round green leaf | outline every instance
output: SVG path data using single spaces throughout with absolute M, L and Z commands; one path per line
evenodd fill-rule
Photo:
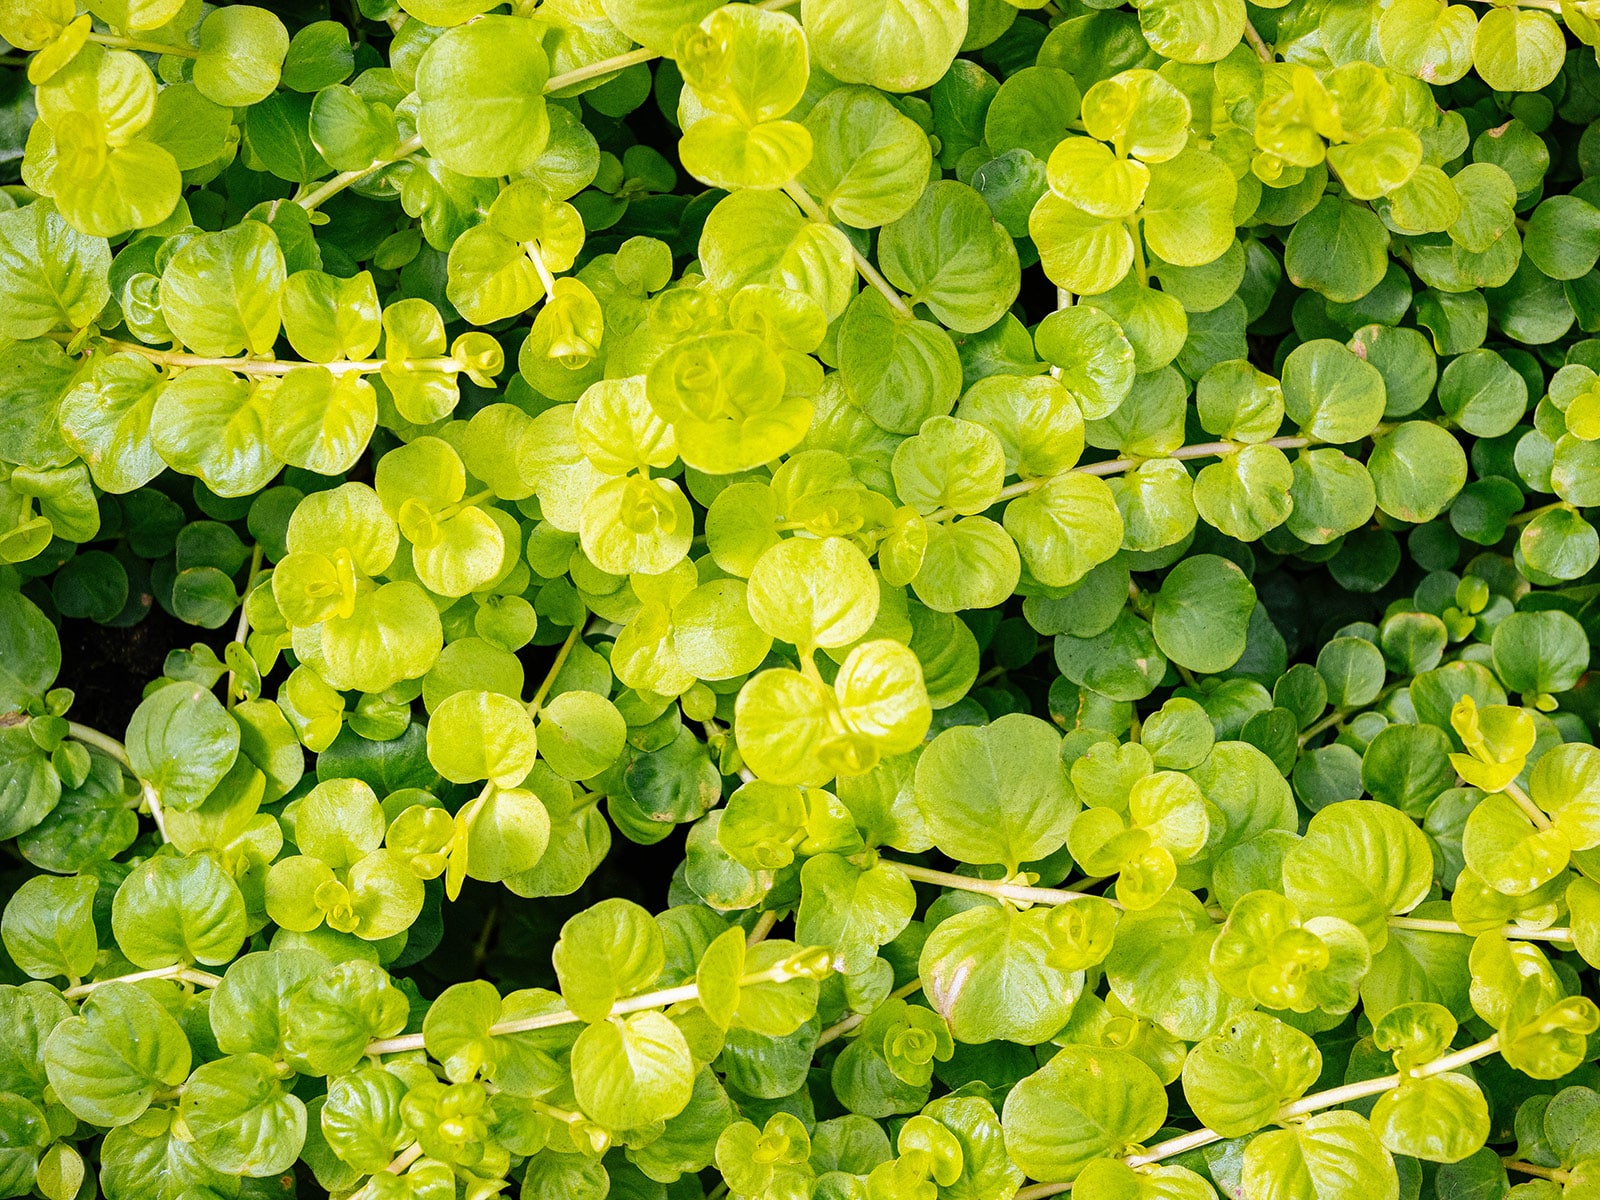
M 1565 54 L 1565 44 L 1560 27 L 1551 14 L 1534 10 L 1496 9 L 1483 14 L 1473 38 L 1473 63 L 1485 84 L 1499 91 L 1534 92 L 1548 85 L 1559 73 Z
M 1391 516 L 1418 524 L 1432 520 L 1447 508 L 1467 479 L 1467 458 L 1457 439 L 1446 430 L 1428 422 L 1410 420 L 1377 438 L 1368 462 L 1378 507 Z
M 1286 242 L 1284 268 L 1288 278 L 1298 286 L 1318 292 L 1331 301 L 1346 303 L 1361 299 L 1380 282 L 1388 266 L 1389 233 L 1377 216 L 1368 209 L 1332 196 L 1324 196 L 1309 214 L 1296 223 Z
M 1075 1045 L 1062 1048 L 1043 1068 L 1018 1083 L 1007 1096 L 1002 1117 L 1007 1154 L 1031 1178 L 1044 1182 L 1071 1182 L 1091 1160 L 1107 1155 L 1119 1155 L 1153 1135 L 1165 1119 L 1168 1104 L 1156 1074 L 1140 1060 L 1122 1050 Z
M 1034 333 L 1038 352 L 1061 371 L 1060 381 L 1073 393 L 1085 418 L 1101 418 L 1115 410 L 1132 386 L 1135 370 L 1133 349 L 1121 327 L 1106 312 L 1094 307 L 1075 306 L 1051 312 L 1039 325 Z
M 239 726 L 214 695 L 198 685 L 173 682 L 159 689 L 139 704 L 129 724 L 126 747 L 134 774 L 154 787 L 164 805 L 183 812 L 198 808 L 235 763 L 241 740 Z
M 420 104 L 417 117 L 418 131 L 425 147 L 448 168 L 463 175 L 490 178 L 517 173 L 532 166 L 544 150 L 550 127 L 542 92 L 549 74 L 539 26 L 520 17 L 490 16 L 448 30 L 428 47 L 416 67 L 416 91 Z
M 1376 949 L 1381 949 L 1387 938 L 1387 916 L 1408 912 L 1426 897 L 1433 875 L 1433 857 L 1423 832 L 1399 810 L 1373 800 L 1349 800 L 1330 805 L 1313 816 L 1304 838 L 1291 849 L 1283 864 L 1284 891 L 1304 915 L 1326 914 L 1340 917 L 1359 927 Z
M 870 88 L 842 87 L 826 95 L 807 115 L 803 124 L 812 133 L 813 157 L 799 176 L 801 183 L 820 206 L 847 224 L 859 228 L 873 228 L 900 219 L 925 194 L 932 153 L 925 133 L 880 93 Z
M 90 974 L 99 950 L 93 919 L 93 904 L 99 881 L 92 876 L 63 877 L 37 876 L 23 883 L 6 902 L 0 935 L 10 959 L 28 975 L 45 980 L 61 976 L 78 979 Z
M 967 33 L 966 7 L 958 0 L 803 0 L 800 16 L 818 65 L 843 82 L 866 84 L 890 92 L 912 92 L 930 87 L 947 71 Z
M 1198 555 L 1185 559 L 1169 573 L 1158 595 L 1151 619 L 1155 642 L 1169 659 L 1195 670 L 1213 675 L 1234 665 L 1245 650 L 1248 623 L 1256 602 L 1255 590 L 1237 564 L 1215 555 Z
M 111 262 L 107 241 L 78 232 L 46 203 L 36 203 L 0 214 L 0 291 L 7 299 L 5 314 L 0 316 L 0 335 L 20 340 L 39 337 L 59 328 L 75 330 L 94 322 L 111 297 L 108 279 Z
M 1496 672 L 1509 690 L 1532 695 L 1563 692 L 1575 687 L 1591 661 L 1589 643 L 1579 622 L 1565 611 L 1552 610 L 1512 613 L 1495 626 L 1491 641 Z
M 1083 973 L 1064 971 L 1051 964 L 1051 926 L 1048 909 L 1036 908 L 1020 912 L 1005 907 L 984 905 L 942 920 L 923 945 L 918 969 L 931 1004 L 946 1020 L 957 1042 L 982 1043 L 998 1040 L 1036 1044 L 1053 1036 L 1066 1024 L 1083 985 Z
M 280 298 L 286 279 L 285 260 L 272 227 L 251 219 L 228 229 L 190 239 L 168 262 L 161 276 L 160 303 L 168 325 L 181 342 L 203 356 L 231 356 L 247 349 L 256 356 L 270 352 L 280 328 Z M 212 19 L 231 13 L 258 11 L 244 8 L 218 9 Z
M 585 1029 L 571 1049 L 573 1093 L 582 1112 L 603 1127 L 614 1130 L 632 1129 L 676 1116 L 689 1104 L 694 1088 L 694 1065 L 685 1038 L 672 1021 L 658 1012 L 644 1012 L 629 1016 L 601 1020 Z
M 188 1077 L 191 1058 L 190 1046 L 180 1025 L 159 1001 L 136 985 L 112 981 L 90 993 L 76 1016 L 62 1020 L 51 1032 L 44 1046 L 44 1064 L 51 1086 L 62 1103 L 79 1119 L 101 1126 L 122 1126 L 139 1118 L 160 1090 L 176 1087 Z
M 1289 1128 L 1261 1134 L 1245 1148 L 1241 1184 L 1253 1194 L 1272 1200 L 1295 1200 L 1307 1196 L 1398 1200 L 1399 1184 L 1393 1159 L 1361 1115 L 1346 1110 L 1317 1114 Z
M 0 710 L 13 711 L 22 709 L 29 700 L 42 696 L 53 683 L 60 669 L 61 655 L 59 637 L 53 624 L 33 602 L 14 589 L 0 587 Z
M 449 696 L 434 712 L 428 726 L 428 756 L 435 769 L 452 782 L 467 783 L 485 779 L 505 788 L 519 784 L 533 768 L 538 745 L 534 721 L 520 701 L 497 693 L 461 691 Z
M 299 1098 L 285 1091 L 270 1059 L 254 1053 L 224 1058 L 201 1065 L 185 1085 L 178 1110 L 202 1159 L 216 1170 L 229 1174 L 261 1177 L 276 1175 L 290 1169 L 300 1154 L 306 1135 L 306 1108 Z
M 246 910 L 236 881 L 209 855 L 185 857 L 160 856 L 135 869 L 119 886 L 112 907 L 112 927 L 118 945 L 127 959 L 146 969 L 198 962 L 213 965 L 230 962 L 242 946 L 246 933 Z
M 1283 1105 L 1299 1098 L 1319 1077 L 1323 1057 L 1309 1035 L 1264 1013 L 1247 1012 L 1235 1017 L 1228 1028 L 1200 1041 L 1185 1060 L 1182 1079 L 1185 1098 L 1204 1125 L 1225 1137 L 1241 1137 L 1270 1123 Z
M 1370 434 L 1384 416 L 1386 395 L 1384 380 L 1378 369 L 1338 342 L 1319 338 L 1296 347 L 1285 360 L 1283 371 L 1283 399 L 1286 415 L 1300 426 L 1302 433 L 1318 440 L 1341 443 L 1355 441 Z
M 931 836 L 942 851 L 964 863 L 1004 863 L 1009 870 L 1051 854 L 1063 845 L 1077 808 L 1060 761 L 1058 736 L 1046 722 L 1021 714 L 1009 714 L 984 727 L 957 726 L 938 735 L 918 760 L 915 778 L 916 798 Z
M 762 630 L 778 640 L 790 642 L 806 653 L 817 647 L 830 648 L 850 645 L 866 633 L 877 614 L 878 586 L 868 559 L 853 544 L 841 538 L 789 538 L 769 548 L 756 562 L 749 579 L 747 598 L 751 616 Z
M 199 53 L 194 66 L 194 83 L 206 98 L 222 106 L 240 108 L 256 104 L 272 94 L 277 87 L 291 40 L 282 22 L 267 9 L 244 5 L 235 5 L 213 10 L 199 26 Z

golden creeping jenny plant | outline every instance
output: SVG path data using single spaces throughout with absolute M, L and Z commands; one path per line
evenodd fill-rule
M 187 0 L 0 0 L 8 86 L 0 94 L 0 815 L 0 1195 L 75 1200 L 239 1200 L 272 1192 L 370 1200 L 919 1200 L 1364 1200 L 1588 1197 L 1600 1187 L 1600 690 L 1588 672 L 1600 617 L 1600 17 L 1591 0 L 1140 0 L 375 0 L 213 5 Z M 159 657 L 115 679 L 92 654 L 108 639 Z

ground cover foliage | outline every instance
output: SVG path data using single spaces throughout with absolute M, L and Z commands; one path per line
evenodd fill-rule
M 1143 0 L 799 0 L 387 0 L 260 7 L 149 0 L 0 0 L 9 75 L 0 125 L 0 453 L 0 1194 L 71 1200 L 232 1200 L 299 1193 L 379 1200 L 704 1200 L 1040 1200 L 1357 1200 L 1599 1196 L 1600 692 L 1590 677 L 1600 536 L 1600 16 L 1579 0 L 1490 7 L 1428 0 Z M 84 648 L 147 631 L 164 640 L 159 678 L 106 679 Z

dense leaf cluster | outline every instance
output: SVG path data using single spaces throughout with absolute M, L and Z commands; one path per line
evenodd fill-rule
M 762 0 L 296 0 L 268 7 L 183 0 L 0 0 L 14 140 L 0 211 L 0 835 L 6 849 L 0 981 L 0 1195 L 85 1200 L 251 1200 L 298 1191 L 371 1200 L 707 1200 L 1208 1200 L 1411 1200 L 1600 1195 L 1600 689 L 1588 674 L 1600 604 L 1600 12 L 1586 0 L 1474 6 L 1429 0 Z M 189 627 L 118 729 L 73 708 L 85 630 Z M 662 869 L 632 880 L 607 865 L 631 844 Z

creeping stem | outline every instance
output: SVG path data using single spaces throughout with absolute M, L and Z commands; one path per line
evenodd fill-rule
M 1572 943 L 1574 938 L 1572 929 L 1565 927 L 1553 927 L 1540 929 L 1526 928 L 1511 924 L 1503 927 L 1504 936 L 1518 940 Z M 1391 916 L 1387 922 L 1390 928 L 1427 932 L 1470 935 L 1453 921 L 1395 916 Z
M 1057 311 L 1064 310 L 1073 306 L 1075 302 L 1075 295 L 1067 289 L 1058 287 L 1056 307 Z M 1059 380 L 1063 374 L 1063 369 L 1058 365 L 1052 364 L 1048 370 L 1051 377 Z
M 343 172 L 331 177 L 304 194 L 296 197 L 295 202 L 307 211 L 313 211 L 328 199 L 365 178 L 422 150 L 424 145 L 420 136 L 413 136 L 399 143 L 392 156 L 378 159 L 367 167 Z M 642 47 L 549 77 L 543 89 L 546 94 L 558 93 L 575 85 L 659 58 L 657 52 Z M 762 0 L 759 7 L 769 10 L 782 10 L 799 0 Z
M 1310 446 L 1312 439 L 1302 436 L 1286 436 L 1272 438 L 1259 443 L 1246 443 L 1230 441 L 1219 441 L 1179 447 L 1166 457 L 1182 460 L 1221 456 L 1240 451 L 1253 444 L 1282 449 L 1298 449 Z M 1136 467 L 1144 459 L 1120 459 L 1112 461 L 1092 464 L 1072 469 L 1079 473 L 1102 476 L 1121 473 Z
M 122 37 L 110 34 L 90 31 L 86 40 L 112 48 L 163 55 L 170 55 L 194 59 L 201 57 L 201 52 L 195 47 Z
M 1539 517 L 1547 513 L 1559 510 L 1577 513 L 1579 507 L 1566 501 L 1557 501 L 1552 503 L 1526 510 L 1509 519 L 1507 523 L 1507 527 L 1515 527 L 1530 523 Z
M 897 867 L 910 879 L 1027 903 L 1055 905 L 1092 897 L 1090 893 L 1051 888 L 1043 888 L 1014 884 L 1002 881 L 983 880 L 885 859 L 881 861 Z
M 1531 9 L 1540 9 L 1557 15 L 1561 14 L 1562 9 L 1560 0 L 1517 0 L 1517 7 Z M 1470 0 L 1471 3 L 1494 5 L 1496 0 Z
M 1102 477 L 1124 473 L 1145 461 L 1156 461 L 1162 458 L 1182 460 L 1228 455 L 1247 448 L 1247 444 L 1233 441 L 1217 441 L 1180 447 L 1168 455 L 1144 458 L 1125 458 L 1073 467 L 1061 474 L 1075 473 Z M 996 498 L 996 502 L 1027 494 L 1050 483 L 1057 476 L 1051 475 L 1025 479 L 1002 488 Z M 1282 449 L 1298 449 L 1311 445 L 1312 439 L 1302 436 L 1285 436 L 1273 438 L 1257 444 Z M 961 514 L 947 507 L 927 514 L 924 519 L 930 523 L 943 522 Z
M 1337 708 L 1305 729 L 1298 737 L 1298 744 L 1302 749 L 1321 733 L 1342 727 L 1344 723 L 1363 709 L 1360 707 L 1353 706 Z M 1402 686 L 1403 680 L 1397 680 L 1383 688 L 1365 708 L 1371 709 Z
M 612 1005 L 609 1016 L 617 1016 L 699 999 L 698 983 L 690 983 L 676 987 L 624 998 Z M 582 1022 L 578 1015 L 564 1007 L 541 1015 L 496 1023 L 487 1030 L 491 1036 L 509 1035 Z M 740 979 L 740 987 L 780 982 L 808 976 L 810 972 L 801 960 L 814 957 L 803 952 L 796 957 Z M 423 1034 L 409 1034 L 396 1037 L 376 1040 L 368 1044 L 364 1052 L 368 1057 L 426 1049 Z
M 1282 1107 L 1274 1117 L 1274 1123 L 1282 1124 L 1317 1112 L 1395 1089 L 1409 1078 L 1424 1078 L 1450 1071 L 1489 1056 L 1498 1050 L 1498 1033 L 1481 1042 L 1443 1056 L 1403 1074 L 1398 1073 L 1360 1081 L 1304 1097 Z M 1220 1135 L 1208 1129 L 1201 1129 L 1148 1147 L 1124 1160 L 1131 1168 L 1152 1164 L 1222 1140 Z M 1016 1193 L 1016 1200 L 1038 1200 L 1070 1190 L 1072 1183 L 1045 1183 L 1025 1187 Z
M 65 989 L 62 994 L 66 999 L 79 999 L 108 984 L 117 982 L 134 983 L 143 981 L 168 979 L 210 988 L 215 987 L 222 982 L 220 977 L 184 964 L 175 965 L 142 971 L 119 976 L 79 983 Z
M 218 366 L 243 375 L 282 376 L 297 370 L 320 367 L 335 375 L 378 373 L 387 365 L 389 360 L 382 359 L 315 363 L 296 361 L 262 360 L 243 357 L 208 357 L 175 350 L 163 350 L 137 343 L 104 337 L 100 343 L 114 353 L 128 353 L 137 355 L 159 365 L 188 368 Z M 407 359 L 400 362 L 407 371 L 459 372 L 466 369 L 466 364 L 452 357 L 425 359 Z
M 575 69 L 552 76 L 547 81 L 544 89 L 546 93 L 555 93 L 577 84 L 637 65 L 649 62 L 658 57 L 656 53 L 640 46 L 634 50 L 600 60 Z
M 1056 905 L 1088 897 L 1092 893 L 1031 886 L 1004 881 L 981 879 L 927 868 L 882 857 L 883 863 L 897 867 L 910 879 L 1027 904 Z M 1471 935 L 1454 921 L 1391 916 L 1388 923 L 1393 928 L 1435 933 Z M 1574 940 L 1573 930 L 1566 927 L 1527 929 L 1512 923 L 1504 926 L 1504 934 L 1512 939 L 1570 943 Z M 1221 909 L 1208 909 L 1214 919 L 1222 919 L 1226 916 Z M 1120 904 L 1110 897 L 1095 897 L 1120 908 Z
M 1298 743 L 1302 748 L 1319 734 L 1341 725 L 1350 715 L 1349 711 L 1341 709 L 1335 709 L 1324 717 L 1306 728 L 1299 736 Z
M 401 1175 L 425 1153 L 420 1143 L 413 1142 L 396 1156 L 379 1174 Z M 350 1200 L 364 1200 L 374 1194 L 373 1182 L 370 1180 L 352 1195 Z

